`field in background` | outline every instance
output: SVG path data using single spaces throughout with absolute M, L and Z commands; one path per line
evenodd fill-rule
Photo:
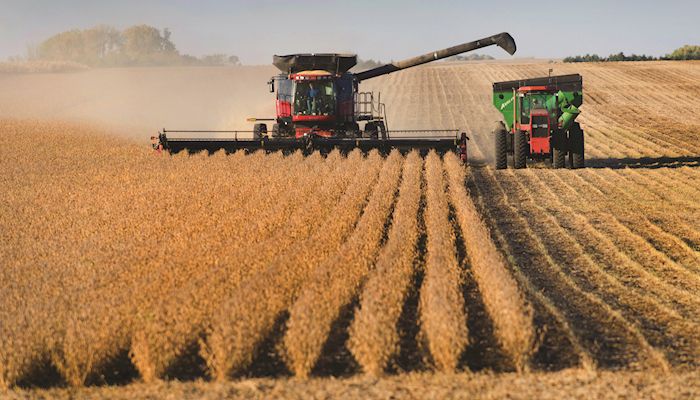
M 587 170 L 493 170 L 489 163 L 493 145 L 488 133 L 500 115 L 491 107 L 490 82 L 546 74 L 551 64 L 521 63 L 442 64 L 410 70 L 368 82 L 387 102 L 390 129 L 462 127 L 471 133 L 472 168 L 462 169 L 455 158 L 331 154 L 328 158 L 253 154 L 157 157 L 143 144 L 100 134 L 100 128 L 83 124 L 4 119 L 0 124 L 2 184 L 8 194 L 0 202 L 0 252 L 6 255 L 0 278 L 0 334 L 6 339 L 0 351 L 0 382 L 9 385 L 92 385 L 208 377 L 234 384 L 195 383 L 186 390 L 253 396 L 347 394 L 359 386 L 383 396 L 405 390 L 421 398 L 431 387 L 447 395 L 495 396 L 504 393 L 558 396 L 587 387 L 586 392 L 694 396 L 700 353 L 700 202 L 700 103 L 690 101 L 700 95 L 700 62 L 649 62 L 554 65 L 556 74 L 579 72 L 584 75 L 584 106 L 580 119 L 587 136 Z M 101 121 L 120 131 L 119 114 L 146 126 L 158 116 L 169 122 L 163 103 L 177 106 L 173 118 L 189 119 L 184 111 L 225 113 L 226 105 L 211 101 L 237 95 L 217 86 L 229 86 L 262 93 L 259 104 L 269 101 L 262 85 L 240 82 L 228 75 L 233 69 L 190 69 L 89 71 L 75 75 L 0 76 L 18 96 L 17 115 Z M 128 396 L 129 390 L 181 393 L 179 384 L 83 389 L 82 395 Z M 197 107 L 173 100 L 176 91 L 165 87 L 168 79 L 190 89 L 210 88 Z M 95 98 L 95 85 L 121 88 L 118 101 Z M 9 95 L 2 93 L 3 118 L 13 114 Z M 300 386 L 288 376 L 320 378 Z M 46 87 L 62 89 L 44 98 L 37 95 Z M 378 381 L 356 375 L 389 373 Z M 151 96 L 166 99 L 150 111 Z M 261 68 L 245 79 L 272 72 Z M 445 375 L 452 370 L 479 374 Z M 151 85 L 164 85 L 158 97 Z M 669 371 L 660 382 L 650 378 Z M 120 111 L 108 116 L 111 103 Z M 218 75 L 225 84 L 208 81 Z M 31 392 L 12 391 L 18 398 Z

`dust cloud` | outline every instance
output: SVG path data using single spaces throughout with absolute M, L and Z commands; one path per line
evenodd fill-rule
M 147 141 L 149 137 L 160 129 L 215 130 L 252 130 L 252 124 L 246 121 L 246 117 L 275 117 L 274 95 L 269 92 L 266 82 L 276 73 L 275 67 L 255 66 L 245 67 L 164 67 L 142 68 L 109 68 L 70 73 L 22 74 L 0 74 L 0 118 L 29 118 L 97 123 L 113 132 L 133 139 Z

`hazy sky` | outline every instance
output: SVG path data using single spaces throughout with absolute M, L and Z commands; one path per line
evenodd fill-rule
M 616 52 L 662 55 L 685 44 L 700 44 L 700 0 L 632 1 L 577 0 L 569 1 L 519 0 L 483 1 L 385 1 L 347 0 L 343 1 L 297 0 L 293 1 L 137 0 L 102 1 L 96 0 L 0 0 L 0 59 L 15 55 L 26 55 L 27 44 L 37 44 L 50 35 L 73 28 L 86 28 L 99 24 L 107 24 L 120 28 L 143 23 L 171 30 L 173 41 L 181 52 L 194 55 L 217 53 L 237 54 L 245 64 L 269 64 L 272 55 L 299 52 L 357 52 L 361 58 L 396 60 L 505 31 L 510 32 L 517 41 L 519 57 L 562 57 L 575 54 L 594 53 L 605 55 Z M 482 52 L 500 57 L 506 53 L 490 49 Z

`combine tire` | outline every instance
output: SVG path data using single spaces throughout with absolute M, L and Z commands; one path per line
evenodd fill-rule
M 378 130 L 377 125 L 373 122 L 368 122 L 365 126 L 364 137 L 366 138 L 377 139 L 378 137 Z
M 354 124 L 350 124 L 348 128 L 349 136 L 353 138 L 362 137 L 362 132 L 361 132 L 358 124 L 356 123 L 352 123 Z
M 507 169 L 507 147 L 508 133 L 502 123 L 499 123 L 494 131 L 495 153 L 495 169 Z
M 381 136 L 382 140 L 386 140 L 387 138 L 387 130 L 384 121 L 380 121 L 375 124 L 377 124 L 378 132 Z
M 517 131 L 514 135 L 514 169 L 521 169 L 526 167 L 526 160 L 528 153 L 528 145 L 525 131 Z
M 263 123 L 256 123 L 255 125 L 254 123 L 253 135 L 253 139 L 257 139 L 255 140 L 261 139 L 266 136 L 267 136 L 267 125 Z
M 584 140 L 584 132 L 580 127 L 579 123 L 574 123 L 570 131 L 570 142 L 571 146 L 570 157 L 572 168 L 574 169 L 585 168 Z
M 566 159 L 567 151 L 565 146 L 567 139 L 564 132 L 556 132 L 552 137 L 552 165 L 554 169 L 566 168 Z

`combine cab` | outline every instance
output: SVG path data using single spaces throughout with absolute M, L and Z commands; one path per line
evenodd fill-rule
M 502 114 L 505 122 L 499 122 L 494 131 L 495 153 L 495 169 L 507 169 L 507 154 L 513 155 L 513 168 L 525 168 L 527 159 L 540 160 L 550 160 L 553 168 L 565 168 L 567 155 L 572 169 L 585 167 L 584 154 L 584 133 L 576 119 L 583 100 L 582 89 L 582 76 L 575 74 L 493 83 L 493 104 Z
M 276 118 L 248 119 L 255 124 L 252 131 L 218 131 L 164 130 L 154 137 L 154 147 L 174 153 L 185 150 L 192 152 L 205 150 L 211 152 L 222 149 L 230 152 L 238 149 L 276 151 L 317 151 L 326 152 L 336 148 L 346 152 L 356 148 L 364 150 L 377 149 L 385 153 L 395 149 L 406 151 L 418 149 L 424 152 L 433 149 L 439 152 L 458 151 L 465 162 L 467 134 L 454 129 L 414 130 L 402 131 L 389 129 L 385 109 L 379 94 L 359 91 L 359 83 L 365 80 L 492 45 L 498 45 L 510 54 L 514 54 L 516 50 L 515 42 L 508 33 L 496 35 L 357 73 L 348 72 L 356 63 L 356 56 L 349 54 L 296 54 L 273 57 L 273 63 L 281 72 L 267 83 L 276 98 Z

